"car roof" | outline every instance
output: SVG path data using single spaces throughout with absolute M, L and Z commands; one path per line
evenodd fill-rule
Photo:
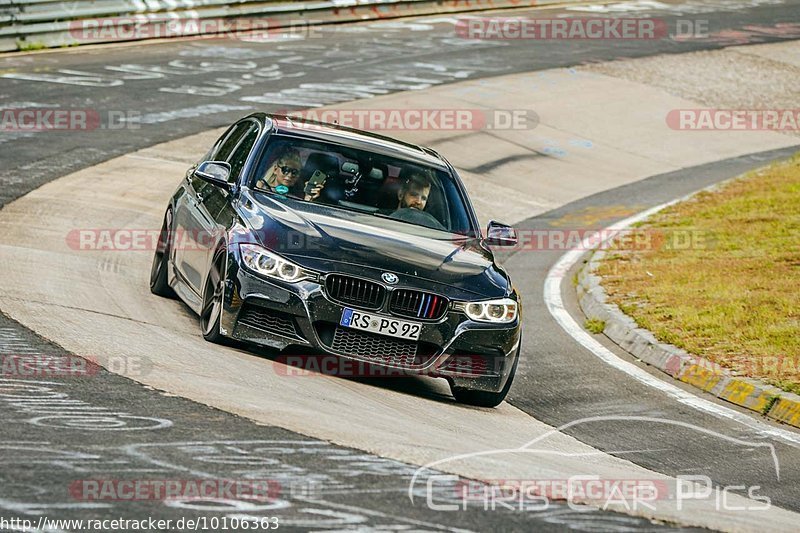
M 253 115 L 261 120 L 275 133 L 300 137 L 347 146 L 351 148 L 375 152 L 400 159 L 444 169 L 448 168 L 446 161 L 433 150 L 374 133 L 329 123 L 315 121 L 292 116 L 260 113 Z

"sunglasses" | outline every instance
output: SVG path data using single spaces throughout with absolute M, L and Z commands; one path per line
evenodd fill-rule
M 290 175 L 294 177 L 298 177 L 300 173 L 299 169 L 284 165 L 278 167 L 284 175 Z

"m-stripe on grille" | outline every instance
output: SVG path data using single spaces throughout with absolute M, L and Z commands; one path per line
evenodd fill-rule
M 441 318 L 445 313 L 449 303 L 447 299 L 441 296 L 429 293 L 414 290 L 404 289 L 398 289 L 393 291 L 390 303 L 390 310 L 396 314 L 416 318 L 433 320 Z

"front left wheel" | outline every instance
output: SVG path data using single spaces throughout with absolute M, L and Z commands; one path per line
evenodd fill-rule
M 219 343 L 223 343 L 225 338 L 220 331 L 220 325 L 223 306 L 225 279 L 226 257 L 224 251 L 217 253 L 206 279 L 206 283 L 203 293 L 203 304 L 201 310 L 201 325 L 204 339 L 210 342 Z
M 521 347 L 517 349 L 516 358 L 514 362 L 510 373 L 504 386 L 500 392 L 494 392 L 482 391 L 456 387 L 451 387 L 451 391 L 457 402 L 469 405 L 483 407 L 495 407 L 504 401 L 511 387 L 517 368 L 521 351 Z

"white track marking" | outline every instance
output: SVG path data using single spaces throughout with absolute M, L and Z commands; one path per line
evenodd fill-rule
M 795 447 L 800 447 L 800 434 L 774 427 L 727 407 L 716 404 L 652 375 L 635 365 L 620 358 L 595 339 L 578 324 L 564 307 L 561 292 L 561 284 L 566 274 L 580 259 L 586 250 L 597 246 L 590 236 L 583 240 L 579 247 L 564 254 L 549 271 L 545 280 L 543 295 L 549 312 L 563 329 L 580 344 L 605 363 L 627 374 L 634 379 L 646 385 L 659 390 L 681 403 L 720 418 L 726 418 L 741 424 L 763 436 L 775 438 Z M 604 230 L 610 235 L 645 219 L 655 213 L 688 197 L 686 196 L 654 207 L 623 220 Z
M 125 157 L 136 159 L 151 161 L 162 163 L 179 164 L 186 164 L 186 162 L 173 159 L 169 159 L 158 157 L 146 156 L 135 153 L 131 153 L 129 154 L 125 154 L 124 158 Z

